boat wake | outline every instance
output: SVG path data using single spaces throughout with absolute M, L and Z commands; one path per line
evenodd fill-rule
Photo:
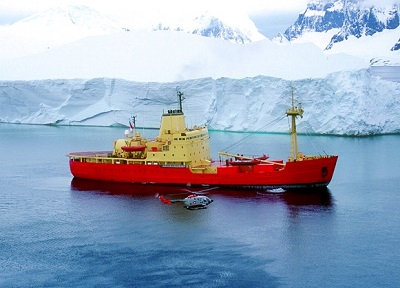
M 266 192 L 271 193 L 282 193 L 286 192 L 286 190 L 282 188 L 274 188 L 270 189 L 266 189 Z

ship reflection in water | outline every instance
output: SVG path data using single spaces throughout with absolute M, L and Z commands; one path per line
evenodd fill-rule
M 211 198 L 218 197 L 218 201 L 225 199 L 229 199 L 237 201 L 255 202 L 259 203 L 266 202 L 272 203 L 276 202 L 285 204 L 292 208 L 289 210 L 296 210 L 296 206 L 312 207 L 316 210 L 327 210 L 332 209 L 333 205 L 332 195 L 327 187 L 317 188 L 286 190 L 279 192 L 273 191 L 271 192 L 267 189 L 237 189 L 221 187 L 206 194 Z M 202 187 L 187 187 L 168 185 L 140 184 L 134 183 L 129 183 L 107 182 L 73 178 L 71 182 L 71 191 L 85 191 L 115 195 L 122 195 L 134 197 L 153 197 L 157 194 L 162 195 L 171 195 L 184 193 L 184 191 L 198 192 L 206 188 Z

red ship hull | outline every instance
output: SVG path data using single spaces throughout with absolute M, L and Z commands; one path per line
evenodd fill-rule
M 288 162 L 283 166 L 278 164 L 264 163 L 252 165 L 238 165 L 212 164 L 216 169 L 216 173 L 194 172 L 189 167 L 167 167 L 160 165 L 138 164 L 124 164 L 96 163 L 82 162 L 71 159 L 69 163 L 71 172 L 76 178 L 116 182 L 141 183 L 167 184 L 178 185 L 203 185 L 233 187 L 277 187 L 290 188 L 313 187 L 323 187 L 328 185 L 332 178 L 338 157 L 336 156 L 329 156 L 316 159 Z

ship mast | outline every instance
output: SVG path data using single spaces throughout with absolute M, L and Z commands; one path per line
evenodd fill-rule
M 136 120 L 137 116 L 133 116 L 132 114 L 131 118 L 133 123 L 133 127 L 132 130 L 136 128 Z
M 179 112 L 183 113 L 182 106 L 182 101 L 185 99 L 183 95 L 184 95 L 183 92 L 182 92 L 178 90 L 177 93 L 179 104 Z
M 289 161 L 294 161 L 299 159 L 300 157 L 298 149 L 297 135 L 296 126 L 296 117 L 299 116 L 302 118 L 303 113 L 303 109 L 301 107 L 301 103 L 299 103 L 299 107 L 295 107 L 294 102 L 294 90 L 292 86 L 292 104 L 291 108 L 286 111 L 287 116 L 291 116 L 291 132 L 290 130 L 291 136 L 291 143 Z

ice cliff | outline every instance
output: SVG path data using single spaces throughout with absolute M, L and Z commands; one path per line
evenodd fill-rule
M 400 133 L 400 83 L 387 81 L 371 75 L 368 68 L 356 71 L 336 72 L 322 78 L 287 80 L 264 76 L 240 79 L 224 78 L 215 79 L 209 78 L 164 83 L 148 82 L 138 82 L 111 78 L 57 80 L 15 81 L 0 81 L 0 121 L 11 123 L 70 125 L 97 125 L 102 126 L 127 125 L 130 115 L 137 115 L 137 126 L 158 128 L 161 114 L 168 109 L 178 108 L 176 94 L 177 88 L 185 93 L 183 106 L 188 126 L 206 123 L 210 129 L 238 131 L 288 132 L 289 127 L 284 113 L 291 103 L 291 87 L 294 87 L 295 97 L 302 105 L 305 111 L 303 119 L 299 119 L 299 132 L 347 135 L 366 135 L 390 133 Z

